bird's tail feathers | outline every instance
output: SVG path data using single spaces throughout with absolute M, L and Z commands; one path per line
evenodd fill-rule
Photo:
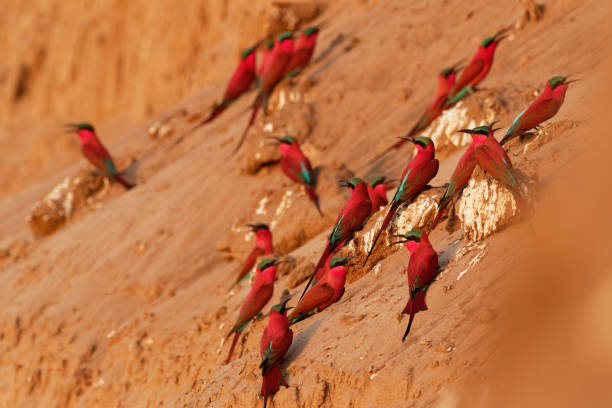
M 264 397 L 264 407 L 266 406 L 268 397 L 274 395 L 279 389 L 281 385 L 288 387 L 288 385 L 282 375 L 279 365 L 276 363 L 272 365 L 272 366 L 263 377 L 261 393 Z
M 260 96 L 258 96 L 253 105 L 252 109 L 252 113 L 248 123 L 242 134 L 240 139 L 237 145 L 234 149 L 232 153 L 236 153 L 240 148 L 244 142 L 250 128 L 254 122 L 259 109 L 264 99 Z
M 227 336 L 228 337 L 233 333 L 234 333 L 234 337 L 231 344 L 228 354 L 228 355 L 225 361 L 225 365 L 229 363 L 234 350 L 241 333 L 242 332 L 233 329 L 232 330 Z
M 133 184 L 129 182 L 119 173 L 118 173 L 113 176 L 113 177 L 116 181 L 123 185 L 123 187 L 124 187 L 129 190 L 130 189 L 134 187 L 134 184 Z
M 408 302 L 402 313 L 410 314 L 409 322 L 405 332 L 402 339 L 402 343 L 405 340 L 409 333 L 416 313 L 423 310 L 428 310 L 425 301 L 425 291 L 418 291 Z
M 392 206 L 385 217 L 381 226 L 374 238 L 372 245 L 369 251 L 363 264 L 365 266 L 374 249 L 379 238 L 382 233 L 386 229 L 398 209 L 392 205 Z
M 316 193 L 312 187 L 306 186 L 305 189 L 307 194 L 309 198 L 315 205 L 320 215 L 320 216 L 324 216 L 320 208 L 319 201 L 319 199 Z

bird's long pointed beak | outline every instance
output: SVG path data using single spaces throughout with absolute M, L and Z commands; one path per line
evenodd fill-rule
M 500 42 L 504 39 L 506 39 L 509 35 L 506 33 L 508 32 L 510 28 L 508 27 L 504 28 L 503 28 L 496 33 L 495 32 L 494 38 L 496 42 Z
M 351 186 L 348 181 L 349 180 L 340 179 L 342 180 L 338 180 L 338 182 L 341 188 L 342 187 L 349 187 Z
M 576 78 L 568 80 L 566 78 L 565 85 L 568 85 L 572 83 L 577 82 L 581 80 L 580 78 Z
M 489 129 L 491 129 L 495 124 L 499 122 L 499 120 L 496 120 L 492 122 L 488 125 Z
M 69 132 L 74 132 L 78 130 L 78 124 L 68 123 L 64 125 L 66 131 Z
M 409 141 L 413 143 L 415 143 L 415 141 L 414 137 L 410 136 L 401 136 L 397 138 Z
M 458 132 L 471 134 L 475 133 L 470 129 L 462 129 L 458 130 Z
M 398 234 L 396 235 L 391 235 L 390 238 L 404 238 L 401 240 L 399 240 L 391 243 L 387 246 L 394 246 L 392 245 L 402 244 L 408 242 L 408 241 L 404 235 Z

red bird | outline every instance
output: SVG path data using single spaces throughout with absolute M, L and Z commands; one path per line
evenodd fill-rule
M 476 53 L 466 67 L 448 96 L 448 100 L 447 107 L 453 105 L 466 96 L 470 91 L 474 90 L 479 83 L 484 79 L 490 70 L 493 63 L 494 55 L 496 49 L 499 43 L 506 37 L 504 33 L 508 30 L 504 29 L 498 32 L 493 36 L 485 38 L 478 48 Z
M 286 315 L 286 303 L 289 299 L 288 297 L 283 303 L 273 306 L 270 312 L 268 324 L 264 330 L 260 345 L 260 353 L 262 361 L 259 367 L 262 371 L 263 378 L 261 392 L 264 397 L 264 408 L 266 407 L 268 398 L 276 393 L 282 385 L 289 387 L 280 370 L 280 361 L 285 355 L 291 346 L 293 338 L 293 333 L 290 328 L 289 321 Z
M 461 157 L 455 169 L 447 186 L 444 194 L 437 206 L 437 213 L 431 225 L 429 226 L 428 231 L 433 230 L 441 219 L 447 206 L 457 197 L 459 197 L 469 180 L 477 163 L 474 152 L 476 146 L 478 135 L 472 134 L 472 142 Z
M 300 73 L 309 63 L 313 56 L 319 31 L 319 27 L 310 27 L 305 29 L 299 37 L 296 42 L 294 51 L 289 63 L 285 69 L 285 77 L 293 77 Z
M 345 290 L 346 275 L 347 271 L 346 262 L 355 257 L 335 257 L 330 260 L 330 268 L 327 272 L 320 280 L 309 289 L 289 316 L 289 321 L 294 324 L 308 317 L 325 309 L 342 298 Z
M 90 163 L 103 172 L 112 180 L 115 180 L 121 184 L 127 189 L 131 189 L 134 185 L 126 180 L 121 173 L 117 171 L 116 167 L 112 158 L 107 150 L 98 138 L 92 125 L 88 123 L 83 122 L 75 124 L 66 124 L 68 130 L 76 132 L 79 138 L 83 155 L 87 158 Z
M 404 243 L 411 255 L 407 269 L 408 282 L 410 293 L 410 298 L 401 314 L 409 314 L 410 316 L 407 328 L 402 339 L 403 342 L 409 333 L 414 317 L 417 312 L 427 310 L 427 306 L 425 302 L 426 293 L 429 287 L 439 273 L 438 254 L 432 246 L 428 239 L 427 233 L 417 230 L 413 230 L 403 234 L 392 236 L 404 239 L 393 243 L 394 244 Z
M 293 181 L 303 185 L 309 198 L 315 205 L 320 215 L 323 216 L 319 204 L 319 198 L 314 190 L 315 186 L 315 175 L 309 160 L 301 150 L 298 141 L 291 136 L 285 136 L 280 138 L 275 138 L 278 142 L 281 150 L 282 158 L 280 162 L 281 168 L 286 176 Z
M 292 57 L 294 43 L 291 32 L 284 32 L 277 37 L 277 41 L 267 58 L 267 63 L 263 66 L 261 76 L 258 84 L 259 88 L 258 94 L 252 106 L 252 114 L 238 144 L 234 150 L 234 153 L 240 148 L 244 141 L 251 126 L 254 122 L 259 109 L 263 104 L 264 110 L 267 105 L 268 98 L 276 85 L 283 78 L 287 65 Z
M 517 116 L 499 144 L 503 145 L 515 137 L 521 135 L 526 131 L 536 127 L 540 124 L 556 115 L 564 101 L 565 95 L 569 84 L 575 81 L 567 81 L 567 78 L 562 76 L 556 76 L 549 79 L 546 83 L 544 91 L 524 110 Z
M 438 75 L 438 89 L 433 100 L 423 113 L 417 122 L 406 136 L 409 137 L 414 137 L 425 129 L 439 116 L 440 116 L 444 108 L 449 94 L 455 83 L 459 62 L 453 66 L 442 70 Z M 402 138 L 387 150 L 396 149 L 406 143 L 406 139 Z
M 221 102 L 216 105 L 208 117 L 195 128 L 211 122 L 217 117 L 243 94 L 249 90 L 255 79 L 255 50 L 259 44 L 257 44 L 242 51 L 240 61 L 229 82 Z
M 240 335 L 254 316 L 261 311 L 271 298 L 273 294 L 274 283 L 277 261 L 276 259 L 265 259 L 258 264 L 255 277 L 251 289 L 242 306 L 237 320 L 231 331 L 227 334 L 227 338 L 233 334 L 234 336 L 225 364 L 229 363 L 235 346 Z
M 376 212 L 381 208 L 386 206 L 388 204 L 387 193 L 387 185 L 385 182 L 386 176 L 376 176 L 370 180 L 367 187 L 369 196 L 372 203 L 372 214 Z
M 264 68 L 268 63 L 268 57 L 270 56 L 270 52 L 272 49 L 274 45 L 274 40 L 269 40 L 264 43 L 264 47 L 261 52 L 260 58 L 260 62 L 257 68 L 256 73 L 257 78 L 260 78 L 265 69 Z
M 351 196 L 345 206 L 341 211 L 329 237 L 328 242 L 299 300 L 301 300 L 311 283 L 315 275 L 316 271 L 322 267 L 329 256 L 333 253 L 352 237 L 353 233 L 364 225 L 368 218 L 371 212 L 371 202 L 368 195 L 366 184 L 363 180 L 354 177 L 350 181 L 342 180 L 343 186 L 351 188 L 352 192 Z
M 475 147 L 475 157 L 477 162 L 484 171 L 510 189 L 517 201 L 519 207 L 526 211 L 530 211 L 522 194 L 516 172 L 507 153 L 494 136 L 494 132 L 500 129 L 492 129 L 492 126 L 497 122 L 493 122 L 490 126 L 461 130 L 465 133 L 477 133 L 484 140 Z
M 256 238 L 254 247 L 251 251 L 246 259 L 239 275 L 235 283 L 236 284 L 247 277 L 254 265 L 258 257 L 264 255 L 270 255 L 274 253 L 272 234 L 267 225 L 262 223 L 257 223 L 248 225 L 255 234 Z
M 504 184 L 513 192 L 521 207 L 525 207 L 525 203 L 511 162 L 505 151 L 493 135 L 497 129 L 492 129 L 494 122 L 489 125 L 481 126 L 471 129 L 463 129 L 458 132 L 469 133 L 472 137 L 472 143 L 461 158 L 452 176 L 449 184 L 438 206 L 438 211 L 429 231 L 435 227 L 443 215 L 444 210 L 453 199 L 461 194 L 468 182 L 477 163 L 490 175 Z
M 436 176 L 439 167 L 439 163 L 435 156 L 435 146 L 433 141 L 426 137 L 421 136 L 416 138 L 406 137 L 406 139 L 414 143 L 417 149 L 417 154 L 410 162 L 405 169 L 402 176 L 402 180 L 391 202 L 391 206 L 384 219 L 381 227 L 375 236 L 374 241 L 363 264 L 365 266 L 381 234 L 387 227 L 402 204 L 414 200 L 427 185 L 432 178 Z

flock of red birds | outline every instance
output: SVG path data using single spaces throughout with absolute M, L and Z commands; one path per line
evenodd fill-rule
M 527 209 L 514 168 L 502 145 L 516 137 L 525 137 L 528 131 L 554 116 L 562 105 L 569 82 L 564 76 L 555 76 L 548 80 L 542 93 L 523 111 L 518 115 L 499 143 L 494 136 L 493 124 L 459 131 L 472 135 L 472 142 L 460 159 L 440 201 L 435 221 L 425 229 L 391 236 L 398 239 L 393 244 L 403 243 L 411 255 L 407 269 L 409 292 L 409 299 L 402 312 L 409 315 L 409 322 L 402 340 L 408 335 L 416 313 L 427 309 L 425 298 L 427 291 L 439 272 L 438 255 L 428 239 L 428 233 L 437 225 L 448 206 L 458 199 L 477 164 L 489 174 L 511 190 L 523 210 Z M 343 297 L 347 268 L 354 257 L 335 256 L 339 249 L 350 241 L 355 231 L 361 229 L 371 215 L 388 205 L 386 179 L 378 176 L 368 183 L 358 178 L 341 181 L 342 185 L 351 189 L 351 196 L 337 218 L 325 248 L 295 308 L 287 315 L 289 296 L 271 309 L 268 322 L 261 339 L 261 365 L 263 380 L 261 391 L 266 406 L 268 398 L 286 383 L 281 373 L 279 363 L 291 346 L 293 335 L 290 326 L 320 312 Z M 492 65 L 496 48 L 505 37 L 505 29 L 483 40 L 473 57 L 460 74 L 457 64 L 440 72 L 438 90 L 433 100 L 410 131 L 387 149 L 385 153 L 409 141 L 416 146 L 416 154 L 405 168 L 386 215 L 364 262 L 364 267 L 382 232 L 386 229 L 401 205 L 412 202 L 421 192 L 431 188 L 428 183 L 436 176 L 439 165 L 432 140 L 419 134 L 444 111 L 477 89 L 478 84 L 486 77 Z M 231 78 L 222 99 L 197 127 L 211 122 L 255 85 L 258 94 L 253 103 L 251 116 L 236 148 L 240 148 L 259 110 L 265 107 L 275 86 L 283 80 L 298 75 L 310 62 L 313 56 L 319 31 L 318 27 L 310 27 L 299 33 L 284 32 L 272 40 L 258 43 L 242 52 L 238 66 Z M 282 259 L 270 256 L 257 263 L 251 289 L 243 303 L 237 320 L 228 336 L 235 334 L 225 363 L 230 361 L 238 339 L 251 320 L 262 311 L 273 295 L 276 268 Z M 274 138 L 281 151 L 280 167 L 288 178 L 303 185 L 308 196 L 322 216 L 316 189 L 316 179 L 311 165 L 294 136 Z M 110 178 L 129 188 L 133 187 L 116 168 L 110 155 L 96 136 L 93 126 L 86 122 L 69 125 L 79 136 L 84 156 Z M 249 225 L 255 234 L 255 246 L 245 261 L 235 283 L 246 279 L 260 257 L 274 254 L 272 234 L 267 225 L 259 223 Z M 260 47 L 260 64 L 256 65 L 256 54 Z

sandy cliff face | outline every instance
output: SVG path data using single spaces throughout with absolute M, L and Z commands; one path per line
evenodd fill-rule
M 268 2 L 219 2 L 6 2 L 0 25 L 0 38 L 8 51 L 0 66 L 0 100 L 7 107 L 0 112 L 0 183 L 0 407 L 34 407 L 151 406 L 220 407 L 260 406 L 259 339 L 267 318 L 253 322 L 236 349 L 234 361 L 222 367 L 228 346 L 224 339 L 249 288 L 246 282 L 227 292 L 252 242 L 240 227 L 247 222 L 275 222 L 272 231 L 291 262 L 280 272 L 271 306 L 286 287 L 297 293 L 323 248 L 328 231 L 349 193 L 337 189 L 337 178 L 383 174 L 398 178 L 412 151 L 407 147 L 373 163 L 375 156 L 413 125 L 435 90 L 437 71 L 471 55 L 482 38 L 512 24 L 511 37 L 499 46 L 492 71 L 481 87 L 496 100 L 495 117 L 506 127 L 551 75 L 572 73 L 584 80 L 570 86 L 564 107 L 551 122 L 571 125 L 550 126 L 547 140 L 527 148 L 512 146 L 510 157 L 519 170 L 537 177 L 540 202 L 534 230 L 515 220 L 479 243 L 469 243 L 458 228 L 449 234 L 442 223 L 430 236 L 445 268 L 427 295 L 429 310 L 418 314 L 406 343 L 400 341 L 407 322 L 400 315 L 408 296 L 405 272 L 409 256 L 404 248 L 380 251 L 373 269 L 352 269 L 344 298 L 322 313 L 294 326 L 294 343 L 281 366 L 291 386 L 275 395 L 275 406 L 322 407 L 537 406 L 553 400 L 557 406 L 577 406 L 587 394 L 590 407 L 599 405 L 610 365 L 609 346 L 612 341 L 606 323 L 609 243 L 605 210 L 608 184 L 595 175 L 606 174 L 604 131 L 589 120 L 594 113 L 589 104 L 605 107 L 605 88 L 592 78 L 606 71 L 603 32 L 594 40 L 593 27 L 606 26 L 607 12 L 600 3 L 569 0 L 548 2 L 539 20 L 522 3 L 440 0 L 409 2 L 402 0 L 332 1 L 315 21 L 325 21 L 316 56 L 325 55 L 303 74 L 311 80 L 300 88 L 309 114 L 305 148 L 320 171 L 318 191 L 325 216 L 321 218 L 300 188 L 286 180 L 276 163 L 248 170 L 265 130 L 254 130 L 245 148 L 236 155 L 229 155 L 246 123 L 252 94 L 237 102 L 213 124 L 188 132 L 220 95 L 240 49 L 271 27 L 275 13 Z M 25 220 L 33 204 L 66 178 L 86 168 L 74 136 L 61 134 L 61 122 L 84 118 L 94 121 L 117 161 L 139 185 L 128 193 L 114 183 L 90 205 L 82 206 L 56 233 L 35 239 Z M 449 178 L 463 149 L 449 144 L 440 156 L 440 172 L 432 183 L 439 186 Z M 469 105 L 478 121 L 492 111 L 475 94 Z M 376 214 L 359 234 L 364 237 L 383 213 Z M 164 132 L 148 131 L 154 121 L 166 127 Z M 578 187 L 568 196 L 567 183 Z

